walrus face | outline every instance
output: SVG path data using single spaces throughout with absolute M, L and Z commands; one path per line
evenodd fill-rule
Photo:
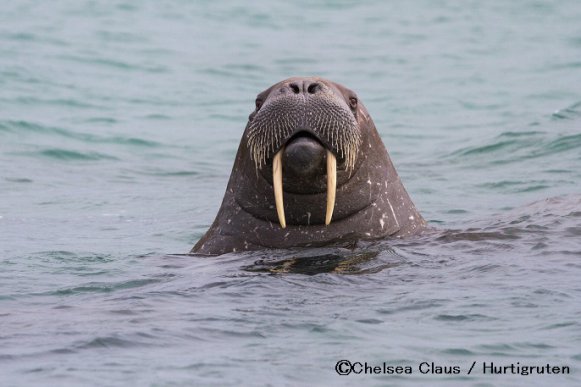
M 366 122 L 367 115 L 354 92 L 326 79 L 310 78 L 290 78 L 275 85 L 258 95 L 256 101 L 256 110 L 250 115 L 245 134 L 250 157 L 257 171 L 273 188 L 278 219 L 282 227 L 286 228 L 286 220 L 284 208 L 283 191 L 303 195 L 317 195 L 327 190 L 325 224 L 330 224 L 334 208 L 337 188 L 346 183 L 358 166 L 358 155 L 366 132 L 362 128 Z

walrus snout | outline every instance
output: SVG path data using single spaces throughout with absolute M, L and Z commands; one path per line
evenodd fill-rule
M 340 161 L 344 161 L 346 169 L 353 172 L 362 140 L 362 134 L 358 119 L 351 105 L 355 97 L 349 99 L 332 84 L 316 77 L 307 77 L 303 78 L 295 77 L 281 82 L 257 97 L 256 110 L 250 116 L 246 131 L 247 145 L 250 151 L 250 157 L 254 162 L 257 169 L 261 169 L 268 161 L 273 159 L 276 151 L 289 144 L 288 140 L 295 136 L 302 136 L 306 130 L 327 149 L 333 153 Z M 304 171 L 310 174 L 310 169 Z
M 283 158 L 285 170 L 290 174 L 305 176 L 321 175 L 325 173 L 325 161 L 326 149 L 314 138 L 301 136 L 290 141 L 285 147 Z

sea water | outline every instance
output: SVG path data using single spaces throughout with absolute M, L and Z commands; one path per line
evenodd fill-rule
M 354 1 L 241 2 L 229 1 L 21 1 L 0 4 L 0 382 L 1 386 L 39 385 L 412 385 L 580 385 L 581 375 L 581 4 L 577 1 L 418 1 L 414 2 Z M 320 75 L 355 90 L 373 118 L 408 192 L 434 230 L 416 238 L 360 244 L 354 251 L 336 248 L 256 252 L 203 258 L 184 256 L 209 227 L 220 205 L 238 144 L 257 93 L 278 81 L 294 75 Z M 548 365 L 564 372 L 523 375 L 522 367 Z M 492 363 L 502 374 L 490 373 Z

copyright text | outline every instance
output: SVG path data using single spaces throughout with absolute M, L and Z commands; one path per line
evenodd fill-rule
M 440 364 L 433 362 L 422 362 L 415 366 L 409 365 L 393 365 L 385 362 L 377 364 L 365 362 L 345 360 L 340 360 L 335 365 L 335 372 L 340 375 L 360 374 L 369 375 L 376 375 L 380 374 L 391 375 L 419 374 L 434 375 L 470 375 L 473 373 L 478 373 L 486 375 L 519 375 L 523 376 L 534 375 L 543 375 L 570 374 L 570 367 L 566 365 L 539 364 L 539 365 L 515 363 L 501 364 L 490 362 L 480 362 L 474 361 L 470 364 L 464 366 L 457 364 Z

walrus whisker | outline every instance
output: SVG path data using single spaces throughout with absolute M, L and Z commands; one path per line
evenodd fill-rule
M 284 208 L 283 203 L 283 189 L 282 162 L 282 156 L 284 151 L 284 147 L 275 154 L 273 161 L 273 182 L 275 201 L 276 208 L 279 221 L 282 228 L 286 228 L 286 224 Z
M 327 202 L 325 224 L 330 225 L 332 217 L 335 204 L 336 193 L 337 171 L 337 163 L 335 155 L 331 151 L 327 150 Z

